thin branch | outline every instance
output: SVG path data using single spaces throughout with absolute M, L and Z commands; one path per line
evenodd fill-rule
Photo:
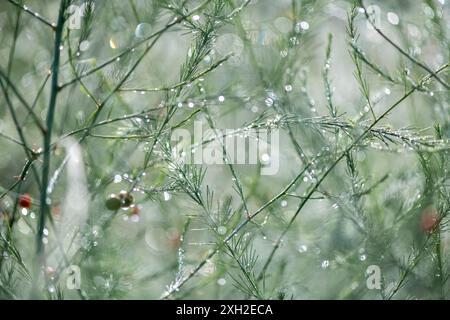
M 49 27 L 54 31 L 56 30 L 56 25 L 40 15 L 39 13 L 35 12 L 30 9 L 25 5 L 22 5 L 17 2 L 18 1 L 12 0 L 8 0 L 8 2 L 14 5 L 30 15 L 36 19 Z
M 440 83 L 448 90 L 450 90 L 450 85 L 448 84 L 443 80 L 431 69 L 423 63 L 419 61 L 413 57 L 405 51 L 382 32 L 375 24 L 370 17 L 364 5 L 363 0 L 359 0 L 361 6 L 364 10 L 364 13 L 366 18 L 378 34 L 383 38 L 389 43 L 398 51 L 412 62 L 420 67 L 426 71 L 434 78 Z

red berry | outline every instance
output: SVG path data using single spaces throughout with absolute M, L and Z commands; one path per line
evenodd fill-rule
M 60 205 L 56 205 L 51 207 L 51 213 L 54 218 L 59 218 L 61 215 L 61 207 Z
M 167 233 L 167 237 L 169 246 L 173 249 L 176 250 L 180 247 L 182 243 L 181 239 L 181 235 L 178 231 L 174 230 L 169 230 Z
M 139 207 L 135 205 L 131 205 L 130 210 L 131 208 L 130 212 L 131 210 L 131 215 L 139 215 L 140 211 Z
M 434 208 L 428 207 L 430 208 L 425 209 L 423 213 L 422 213 L 420 225 L 423 232 L 429 234 L 433 233 L 438 227 L 440 221 L 439 216 L 437 212 Z
M 53 276 L 55 274 L 56 270 L 53 268 L 49 266 L 47 266 L 45 270 L 45 273 L 50 276 Z
M 24 194 L 19 197 L 19 206 L 23 208 L 27 208 L 27 209 L 31 207 L 31 198 L 29 194 Z

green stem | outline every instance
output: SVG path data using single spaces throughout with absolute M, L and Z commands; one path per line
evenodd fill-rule
M 47 197 L 47 191 L 49 179 L 51 143 L 51 138 L 55 113 L 57 97 L 59 89 L 58 84 L 58 79 L 60 56 L 60 47 L 62 42 L 62 38 L 64 23 L 64 14 L 66 7 L 66 0 L 61 0 L 57 24 L 55 32 L 53 59 L 51 70 L 52 74 L 50 99 L 46 121 L 46 130 L 44 134 L 43 145 L 43 150 L 42 183 L 40 195 L 40 214 L 38 222 L 38 226 L 36 242 L 36 249 L 37 257 L 42 264 L 43 260 L 43 243 L 42 241 L 46 218 L 49 208 L 49 203 Z

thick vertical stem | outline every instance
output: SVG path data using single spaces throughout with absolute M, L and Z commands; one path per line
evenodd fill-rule
M 45 225 L 46 216 L 49 210 L 49 202 L 47 198 L 47 191 L 49 179 L 50 163 L 51 139 L 54 118 L 56 106 L 57 97 L 59 89 L 58 84 L 58 76 L 60 57 L 60 48 L 62 41 L 62 37 L 64 22 L 64 15 L 66 4 L 66 0 L 61 0 L 57 23 L 55 33 L 53 60 L 51 70 L 52 77 L 51 80 L 51 89 L 50 98 L 46 120 L 46 131 L 44 132 L 43 147 L 42 186 L 41 184 L 40 203 L 40 213 L 39 217 L 36 243 L 37 257 L 42 263 L 43 253 L 43 245 L 42 238 Z

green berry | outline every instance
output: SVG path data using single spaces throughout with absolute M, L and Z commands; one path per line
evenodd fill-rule
M 121 206 L 121 200 L 117 195 L 113 194 L 111 194 L 109 198 L 106 200 L 105 204 L 108 210 L 114 211 L 118 210 Z

